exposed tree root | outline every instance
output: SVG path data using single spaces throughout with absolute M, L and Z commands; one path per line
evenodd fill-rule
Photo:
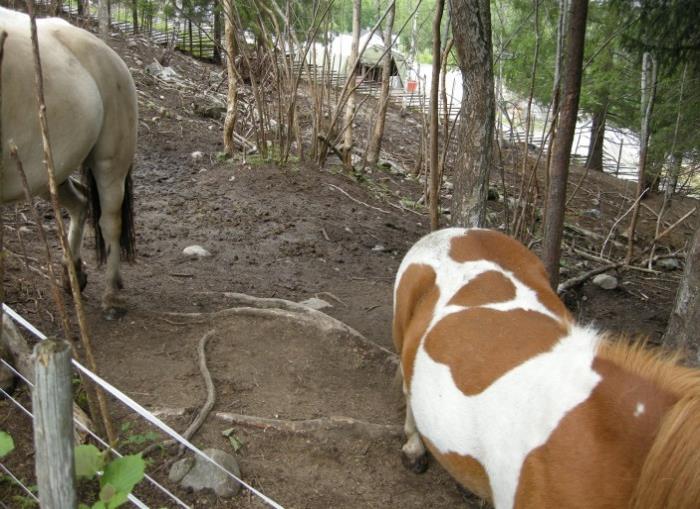
M 342 416 L 334 416 L 303 420 L 295 420 L 277 419 L 246 415 L 223 412 L 218 412 L 214 415 L 219 419 L 237 425 L 265 430 L 272 429 L 276 431 L 288 433 L 312 433 L 322 431 L 330 431 L 344 429 L 348 429 L 373 438 L 389 435 L 394 436 L 399 436 L 403 433 L 401 425 L 379 424 Z

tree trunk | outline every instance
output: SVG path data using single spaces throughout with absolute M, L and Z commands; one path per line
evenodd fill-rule
M 221 49 L 221 40 L 222 24 L 221 11 L 218 5 L 219 4 L 215 4 L 214 10 L 213 31 L 214 46 L 213 47 L 213 61 L 217 64 L 221 64 L 222 60 Z
M 550 278 L 551 286 L 556 290 L 559 279 L 559 266 L 561 251 L 561 242 L 564 220 L 567 182 L 572 143 L 575 130 L 580 92 L 588 0 L 571 0 L 569 8 L 569 24 L 564 53 L 565 70 L 561 104 L 561 109 L 556 140 L 553 149 L 547 193 L 547 208 L 545 219 L 543 246 L 543 261 Z
M 493 162 L 493 142 L 495 118 L 495 109 L 490 6 L 489 0 L 450 0 L 454 46 L 457 52 L 457 57 L 463 80 L 462 115 L 460 120 L 458 144 L 460 149 L 455 162 L 454 185 L 452 204 L 452 225 L 476 227 L 485 225 L 489 172 Z
M 224 125 L 224 152 L 231 157 L 234 151 L 233 136 L 237 115 L 237 80 L 238 76 L 235 66 L 235 61 L 238 53 L 237 49 L 236 28 L 234 21 L 234 0 L 224 0 L 222 4 L 224 15 L 225 41 L 226 51 L 226 59 L 228 83 L 227 110 Z
M 663 344 L 673 348 L 682 348 L 687 351 L 693 364 L 700 365 L 700 220 L 689 246 L 684 273 L 679 286 L 673 311 L 669 320 L 669 324 L 663 339 Z
M 638 179 L 636 191 L 636 197 L 640 197 L 650 189 L 652 183 L 650 174 L 647 170 L 647 152 L 649 143 L 651 118 L 656 92 L 657 70 L 656 60 L 651 53 L 645 52 L 643 56 L 641 79 L 641 108 L 642 118 L 640 136 L 640 145 Z M 625 262 L 629 263 L 633 257 L 635 232 L 639 213 L 639 198 L 633 209 L 627 234 L 628 238 L 627 252 Z
M 138 0 L 132 0 L 131 2 L 132 14 L 132 20 L 133 30 L 134 34 L 139 32 L 138 11 Z
M 387 108 L 389 101 L 392 64 L 392 55 L 391 46 L 393 41 L 392 35 L 395 11 L 395 2 L 391 1 L 387 15 L 385 27 L 383 32 L 384 44 L 388 50 L 383 60 L 382 71 L 382 79 L 381 88 L 372 135 L 369 143 L 366 161 L 369 166 L 373 166 L 377 164 L 379 157 L 384 129 Z
M 430 147 L 429 194 L 429 206 L 431 227 L 433 231 L 439 229 L 439 203 L 440 173 L 439 168 L 438 145 L 439 130 L 438 107 L 439 82 L 441 65 L 441 24 L 444 8 L 444 0 L 436 0 L 435 12 L 433 23 L 433 44 L 432 53 L 433 59 L 430 98 Z
M 638 181 L 638 196 L 642 190 L 650 188 L 653 177 L 647 169 L 647 154 L 649 145 L 650 133 L 650 125 L 656 94 L 657 70 L 657 65 L 656 60 L 651 53 L 645 52 L 643 58 L 641 84 L 641 109 L 642 119 L 640 135 L 640 145 Z
M 357 74 L 361 17 L 361 0 L 353 0 L 353 27 L 351 53 L 348 62 L 350 67 L 348 70 L 351 90 L 354 86 Z M 348 98 L 346 103 L 343 130 L 344 128 L 344 141 L 342 149 L 343 162 L 347 169 L 351 167 L 351 158 L 353 142 L 353 129 L 352 125 L 355 113 L 355 92 L 351 91 Z
M 100 37 L 106 41 L 108 35 L 109 27 L 109 9 L 108 0 L 99 0 L 98 7 L 98 22 Z
M 589 147 L 586 164 L 587 169 L 603 172 L 603 154 L 605 135 L 608 101 L 606 96 L 602 105 L 599 105 L 593 113 L 591 131 L 591 140 Z

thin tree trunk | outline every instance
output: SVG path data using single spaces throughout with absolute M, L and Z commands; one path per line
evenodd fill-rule
M 668 180 L 666 184 L 665 193 L 666 199 L 670 205 L 674 193 L 675 193 L 682 164 L 683 154 L 675 150 L 676 146 L 682 114 L 682 105 L 684 97 L 686 78 L 688 65 L 686 61 L 681 79 L 678 103 L 677 115 L 674 130 L 673 142 L 671 149 L 671 166 L 668 173 Z
M 640 140 L 639 166 L 636 192 L 637 198 L 642 196 L 651 188 L 651 179 L 647 170 L 647 154 L 649 142 L 651 117 L 656 94 L 657 68 L 655 57 L 650 53 L 646 51 L 643 56 L 641 80 L 641 100 L 642 118 Z M 639 212 L 639 199 L 633 209 L 629 227 L 627 232 L 628 240 L 626 259 L 626 264 L 631 261 L 634 251 L 634 241 Z
M 441 25 L 444 8 L 444 0 L 436 0 L 435 12 L 433 23 L 432 73 L 430 97 L 430 144 L 429 197 L 429 205 L 431 230 L 437 230 L 439 226 L 439 190 L 440 186 L 439 177 L 440 176 L 438 150 L 439 124 L 438 100 L 441 63 Z
M 454 183 L 451 216 L 452 224 L 462 226 L 483 226 L 485 222 L 489 172 L 493 163 L 493 142 L 495 118 L 495 104 L 493 70 L 490 4 L 489 0 L 450 0 L 453 38 L 463 82 L 462 114 L 458 142 L 460 149 L 455 162 Z
M 214 43 L 212 60 L 213 58 L 214 63 L 221 64 L 222 60 L 221 43 L 222 21 L 221 11 L 219 5 L 215 4 L 214 10 L 213 29 L 213 35 Z
M 663 344 L 672 348 L 683 348 L 689 353 L 693 364 L 700 365 L 700 221 L 689 246 L 684 273 L 679 286 L 673 311 L 669 320 L 669 324 L 663 339 Z
M 588 0 L 571 0 L 569 10 L 569 26 L 563 59 L 566 63 L 557 140 L 553 148 L 552 161 L 547 192 L 547 209 L 546 213 L 543 246 L 543 261 L 550 278 L 551 286 L 556 289 L 559 281 L 559 266 L 561 251 L 561 242 L 564 220 L 567 182 L 571 150 L 574 135 L 579 103 Z
M 603 154 L 608 104 L 607 96 L 602 103 L 593 113 L 591 131 L 591 140 L 589 147 L 586 163 L 586 169 L 603 172 Z
M 132 22 L 133 28 L 133 32 L 138 34 L 139 30 L 139 26 L 138 7 L 138 0 L 131 0 Z
M 237 80 L 238 76 L 235 66 L 235 61 L 238 53 L 234 12 L 235 7 L 234 0 L 223 0 L 225 36 L 226 56 L 228 83 L 227 110 L 224 125 L 224 152 L 229 156 L 234 153 L 233 134 L 235 128 L 237 116 Z
M 100 37 L 104 40 L 106 40 L 108 35 L 109 27 L 109 9 L 108 0 L 99 0 L 98 7 L 98 21 Z
M 350 90 L 345 109 L 344 124 L 344 141 L 342 149 L 343 162 L 347 169 L 351 167 L 351 158 L 353 142 L 353 129 L 352 125 L 355 113 L 355 95 L 354 86 L 357 73 L 357 62 L 359 50 L 360 29 L 361 17 L 361 0 L 353 0 L 353 27 L 351 53 L 348 61 L 352 68 L 348 69 L 349 76 L 349 81 L 353 87 Z
M 367 165 L 372 166 L 377 164 L 379 157 L 384 129 L 386 116 L 389 100 L 391 76 L 392 64 L 392 51 L 389 49 L 383 59 L 381 91 L 379 96 L 373 131 L 371 136 L 367 153 Z M 395 11 L 395 1 L 390 0 L 390 9 L 386 18 L 386 23 L 383 34 L 385 48 L 391 48 L 393 27 Z

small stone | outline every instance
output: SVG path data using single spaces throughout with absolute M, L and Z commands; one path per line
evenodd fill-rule
M 581 214 L 582 216 L 594 219 L 600 219 L 602 216 L 601 210 L 594 208 L 586 210 L 584 210 Z
M 376 244 L 372 249 L 372 251 L 382 252 L 386 250 L 385 246 L 384 246 L 380 244 Z
M 681 265 L 680 261 L 676 258 L 664 258 L 656 261 L 656 266 L 661 269 L 669 271 L 679 270 L 681 269 Z
M 136 48 L 138 47 L 138 43 L 137 42 L 133 40 L 129 40 L 127 44 L 128 48 Z
M 328 308 L 332 308 L 333 306 L 325 300 L 314 297 L 302 301 L 298 303 L 311 308 L 315 310 L 320 310 Z
M 199 455 L 193 458 L 189 457 L 176 462 L 171 468 L 169 475 L 170 481 L 179 482 L 182 487 L 197 492 L 210 489 L 219 497 L 232 497 L 239 491 L 241 485 L 218 467 Z M 210 448 L 202 452 L 227 471 L 240 478 L 240 469 L 235 457 L 221 450 Z
M 603 289 L 608 290 L 612 290 L 618 287 L 618 282 L 617 278 L 608 274 L 598 274 L 593 279 L 593 283 Z
M 197 245 L 192 245 L 184 248 L 182 254 L 188 257 L 199 258 L 203 258 L 211 256 L 211 253 L 201 246 Z
M 191 157 L 192 161 L 196 163 L 201 162 L 204 158 L 204 153 L 200 151 L 196 151 L 191 153 Z

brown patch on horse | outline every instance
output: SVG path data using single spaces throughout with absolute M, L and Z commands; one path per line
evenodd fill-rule
M 395 312 L 393 323 L 393 336 L 396 349 L 400 356 L 404 377 L 404 383 L 408 386 L 412 377 L 414 360 L 421 339 L 428 327 L 433 317 L 435 306 L 439 297 L 439 288 L 435 285 L 436 273 L 432 267 L 422 264 L 412 264 L 405 270 L 398 285 L 395 297 L 396 301 L 394 306 Z
M 597 357 L 591 366 L 602 378 L 588 399 L 576 407 L 564 417 L 545 444 L 529 454 L 523 466 L 516 498 L 516 507 L 627 507 L 640 474 L 645 459 L 664 414 L 676 400 L 673 394 L 659 389 L 653 382 L 626 370 L 608 360 Z
M 534 356 L 549 351 L 559 339 L 568 333 L 566 328 L 555 320 L 539 312 L 516 309 L 508 311 L 499 311 L 487 308 L 472 308 L 445 316 L 432 329 L 427 336 L 424 348 L 431 358 L 450 367 L 452 376 L 458 388 L 466 395 L 474 395 L 483 391 L 497 379 L 515 367 Z
M 470 456 L 466 456 L 455 453 L 442 454 L 427 438 L 423 437 L 423 441 L 432 454 L 438 461 L 459 484 L 474 494 L 483 499 L 492 500 L 492 494 L 488 476 L 484 468 L 479 461 Z
M 680 366 L 682 355 L 678 352 L 670 352 L 658 349 L 647 349 L 642 341 L 630 345 L 622 340 L 603 342 L 599 351 L 600 356 L 656 384 L 663 392 L 673 395 L 674 401 L 662 418 L 642 466 L 628 507 L 635 509 L 659 508 L 696 509 L 700 498 L 700 413 L 700 370 Z
M 571 316 L 563 304 L 551 287 L 544 267 L 539 258 L 519 242 L 499 232 L 487 230 L 470 230 L 464 235 L 451 239 L 450 257 L 454 260 L 461 263 L 474 261 L 487 260 L 494 262 L 506 270 L 511 272 L 525 285 L 535 291 L 540 302 L 555 315 L 566 321 L 571 321 Z
M 511 301 L 516 295 L 516 289 L 511 280 L 498 271 L 488 271 L 480 274 L 465 285 L 453 296 L 447 305 L 456 305 L 466 307 L 481 306 L 494 303 Z

